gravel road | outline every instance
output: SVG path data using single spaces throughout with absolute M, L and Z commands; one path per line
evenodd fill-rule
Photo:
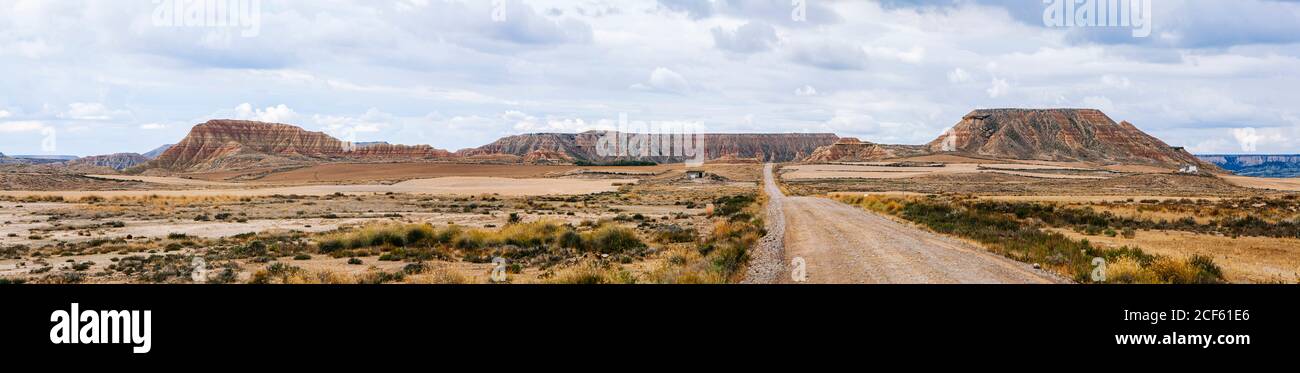
M 769 198 L 766 208 L 765 227 L 768 233 L 751 252 L 751 258 L 746 276 L 742 283 L 751 284 L 765 284 L 781 282 L 782 275 L 789 279 L 784 251 L 785 223 L 783 204 L 785 198 L 772 176 L 773 164 L 765 164 L 764 169 L 764 189 Z
M 770 164 L 765 169 L 765 189 L 769 196 L 768 228 L 770 233 L 754 252 L 747 283 L 794 283 L 791 273 L 799 269 L 789 264 L 802 261 L 807 283 L 836 284 L 947 284 L 984 283 L 990 284 L 1013 283 L 1066 283 L 1063 279 L 1025 264 L 990 253 L 978 246 L 901 223 L 858 208 L 827 199 L 811 197 L 785 197 L 776 185 Z M 780 240 L 780 246 L 769 240 Z

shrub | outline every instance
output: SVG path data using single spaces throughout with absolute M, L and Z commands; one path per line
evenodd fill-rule
M 634 230 L 613 225 L 605 225 L 590 233 L 588 250 L 606 254 L 613 254 L 622 253 L 645 248 L 646 246 L 636 235 Z
M 414 245 L 426 242 L 434 236 L 434 230 L 432 226 L 425 224 L 418 224 L 406 227 L 405 241 L 409 244 Z
M 696 239 L 696 233 L 692 230 L 686 229 L 676 225 L 671 225 L 658 229 L 655 234 L 656 241 L 663 243 L 679 243 L 694 242 Z
M 581 264 L 570 267 L 556 273 L 546 282 L 554 284 L 596 285 L 603 284 L 634 284 L 638 281 L 635 276 L 629 272 L 620 268 L 605 268 L 593 263 Z
M 338 239 L 328 239 L 321 241 L 318 245 L 318 251 L 322 253 L 330 253 L 338 251 L 344 249 L 345 245 L 343 241 Z
M 1210 257 L 1197 254 L 1188 259 L 1188 264 L 1197 270 L 1197 283 L 1215 283 L 1223 281 L 1223 271 Z
M 1155 273 L 1145 269 L 1133 258 L 1126 257 L 1107 264 L 1106 269 L 1106 279 L 1108 283 L 1125 284 L 1151 284 L 1158 283 L 1159 279 Z
M 348 259 L 347 264 L 352 265 L 359 265 L 363 264 L 362 260 L 358 258 L 353 257 Z

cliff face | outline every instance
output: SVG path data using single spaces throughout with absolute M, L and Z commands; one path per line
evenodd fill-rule
M 576 134 L 549 133 L 509 136 L 482 147 L 457 152 L 460 156 L 511 155 L 523 157 L 525 161 L 546 155 L 545 159 L 554 160 L 604 162 L 622 160 L 644 160 L 665 163 L 681 162 L 694 158 L 685 156 L 683 152 L 666 151 L 643 156 L 644 152 L 637 150 L 655 147 L 659 149 L 672 149 L 673 144 L 669 143 L 666 147 L 652 136 L 600 131 L 593 131 Z M 706 160 L 715 160 L 724 158 L 757 159 L 766 162 L 784 162 L 802 159 L 820 147 L 834 143 L 839 138 L 832 134 L 700 134 Z
M 424 145 L 412 146 L 377 144 L 361 147 L 341 141 L 323 133 L 307 131 L 292 125 L 230 120 L 214 120 L 194 127 L 185 139 L 168 149 L 151 162 L 150 166 L 176 171 L 196 171 L 282 165 L 283 164 L 342 161 L 412 160 L 444 158 L 452 156 L 449 152 Z
M 134 153 L 116 153 L 118 154 L 103 155 L 80 158 L 66 163 L 71 167 L 83 166 L 98 167 L 105 167 L 114 169 L 120 171 L 148 162 L 150 160 L 142 155 Z
M 1117 123 L 1100 111 L 1091 109 L 991 109 L 974 111 L 966 116 L 948 133 L 926 145 L 932 152 L 958 152 L 998 158 L 1057 161 L 1080 161 L 1104 164 L 1134 164 L 1176 169 L 1184 165 L 1197 165 L 1206 170 L 1218 171 L 1217 167 L 1201 161 L 1181 148 L 1172 147 L 1162 141 L 1143 132 L 1128 122 Z
M 1200 155 L 1199 158 L 1236 174 L 1245 176 L 1280 178 L 1300 177 L 1300 155 Z

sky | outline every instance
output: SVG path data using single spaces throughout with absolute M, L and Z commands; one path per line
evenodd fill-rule
M 0 154 L 85 155 L 146 151 L 182 139 L 193 125 L 212 119 L 246 119 L 293 124 L 348 140 L 430 145 L 451 150 L 479 146 L 511 134 L 617 129 L 621 118 L 634 123 L 690 123 L 709 132 L 829 132 L 879 143 L 923 144 L 937 137 L 972 110 L 982 108 L 1098 108 L 1172 144 L 1199 153 L 1300 153 L 1300 2 L 1269 0 L 1150 0 L 1149 34 L 1141 38 L 1137 27 L 1091 27 L 1087 22 L 1062 26 L 1045 20 L 1053 4 L 1039 0 L 845 1 L 825 0 L 207 0 L 214 6 L 237 10 L 222 23 L 184 0 L 0 0 Z

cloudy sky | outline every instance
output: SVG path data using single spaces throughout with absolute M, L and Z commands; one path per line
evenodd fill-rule
M 221 117 L 291 123 L 351 140 L 433 145 L 452 150 L 484 144 L 504 135 L 526 132 L 570 132 L 614 127 L 622 113 L 631 121 L 696 123 L 713 132 L 830 132 L 876 142 L 918 144 L 934 139 L 972 109 L 995 107 L 1086 107 L 1102 109 L 1116 120 L 1127 120 L 1170 143 L 1204 153 L 1299 153 L 1300 145 L 1300 2 L 1259 0 L 1153 0 L 1150 37 L 1136 38 L 1131 27 L 1049 27 L 1044 21 L 1045 4 L 1040 0 L 849 1 L 807 0 L 801 8 L 790 0 L 315 0 L 242 0 L 258 6 L 235 26 L 168 14 L 175 0 L 0 0 L 0 153 L 92 155 L 144 151 L 181 139 L 194 124 Z

